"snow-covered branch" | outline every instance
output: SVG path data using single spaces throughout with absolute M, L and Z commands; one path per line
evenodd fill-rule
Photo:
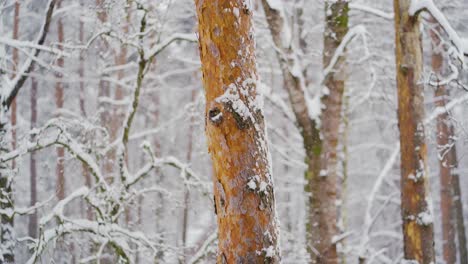
M 174 33 L 174 34 L 165 39 L 160 43 L 157 44 L 149 50 L 144 53 L 148 54 L 145 57 L 146 60 L 150 60 L 161 52 L 168 46 L 175 41 L 182 40 L 190 42 L 197 42 L 198 40 L 197 36 L 195 34 L 191 33 L 188 34 L 184 33 Z
M 413 16 L 424 10 L 430 13 L 434 18 L 440 25 L 447 34 L 450 40 L 453 44 L 457 50 L 459 59 L 465 66 L 464 60 L 464 56 L 468 54 L 468 41 L 459 36 L 459 35 L 451 25 L 445 16 L 435 5 L 432 0 L 412 0 L 409 10 L 409 14 Z
M 33 68 L 34 64 L 34 59 L 29 58 L 22 66 L 19 72 L 16 76 L 10 83 L 7 87 L 4 87 L 2 93 L 0 94 L 2 107 L 8 109 L 16 96 L 28 77 L 28 73 L 30 73 Z M 37 57 L 41 51 L 38 47 L 42 47 L 45 41 L 49 28 L 50 24 L 56 1 L 57 0 L 49 0 L 46 11 L 46 14 L 42 25 L 39 32 L 38 37 L 34 45 L 36 47 L 34 52 L 34 56 Z
M 392 13 L 386 12 L 369 6 L 361 4 L 350 2 L 349 4 L 349 8 L 353 10 L 357 10 L 361 11 L 378 16 L 383 18 L 387 20 L 393 20 L 394 18 L 394 14 Z
M 346 46 L 357 36 L 362 36 L 365 40 L 365 34 L 367 34 L 367 31 L 364 25 L 358 25 L 349 29 L 349 30 L 343 38 L 340 44 L 336 49 L 334 54 L 326 68 L 323 71 L 323 76 L 327 76 L 329 73 L 333 71 L 333 69 L 341 56 L 343 56 L 345 51 Z

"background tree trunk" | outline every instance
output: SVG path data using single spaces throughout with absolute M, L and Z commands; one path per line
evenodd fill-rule
M 454 198 L 453 191 L 454 191 L 452 179 L 451 168 L 452 164 L 451 160 L 450 145 L 454 144 L 450 135 L 451 128 L 449 113 L 446 112 L 437 116 L 436 136 L 439 161 L 440 195 L 440 202 L 442 229 L 442 238 L 443 258 L 446 264 L 452 264 L 456 262 L 456 255 L 454 209 Z M 432 40 L 432 52 L 431 56 L 432 64 L 432 69 L 438 81 L 442 75 L 444 64 L 444 59 L 442 51 L 441 42 L 438 36 L 444 32 L 442 30 L 433 19 L 434 27 L 430 32 L 430 36 Z M 435 91 L 435 103 L 437 107 L 445 108 L 449 97 L 449 92 L 445 85 L 437 85 Z
M 85 118 L 87 117 L 86 108 L 86 98 L 84 77 L 85 77 L 84 71 L 85 65 L 84 55 L 85 54 L 81 53 L 79 59 L 79 66 L 78 73 L 80 78 L 79 87 L 80 91 L 79 96 L 79 107 L 81 115 Z M 86 164 L 82 163 L 82 168 L 83 176 L 85 184 L 90 189 L 92 184 L 92 179 L 90 174 L 89 169 Z M 85 43 L 84 34 L 84 24 L 80 16 L 79 27 L 79 38 L 81 44 Z M 85 204 L 83 204 L 84 209 L 87 220 L 92 220 L 93 216 L 91 207 Z M 83 2 L 80 2 L 80 8 L 84 8 Z
M 0 214 L 1 219 L 0 246 L 0 262 L 11 263 L 15 263 L 14 252 L 15 245 L 14 234 L 14 216 L 12 215 Z M 15 166 L 15 162 L 13 160 L 11 169 L 5 164 L 0 164 L 0 209 L 13 209 L 14 207 L 12 191 L 12 170 Z M 13 149 L 16 148 L 16 128 L 17 122 L 16 111 L 16 101 L 14 98 L 11 103 L 11 107 L 12 145 Z M 20 3 L 15 1 L 14 10 L 13 33 L 13 39 L 18 39 L 19 27 L 19 21 Z M 5 125 L 0 123 L 0 153 L 8 148 L 4 141 L 7 132 Z M 15 72 L 19 69 L 19 64 L 18 51 L 15 47 L 13 50 L 13 64 L 14 62 L 13 70 L 15 71 L 14 76 L 18 73 Z M 0 111 L 4 111 L 3 106 Z
M 403 226 L 404 248 L 404 258 L 408 260 L 415 260 L 422 264 L 427 264 L 435 262 L 434 255 L 433 224 L 432 216 L 427 199 L 428 194 L 427 181 L 427 151 L 426 147 L 423 121 L 424 117 L 424 87 L 420 81 L 422 69 L 422 49 L 420 27 L 418 15 L 411 17 L 408 11 L 411 0 L 394 0 L 396 42 L 396 63 L 398 98 L 398 114 L 400 133 L 401 157 L 401 211 Z
M 34 206 L 37 202 L 37 175 L 36 156 L 36 152 L 31 152 L 30 157 L 30 206 Z M 37 126 L 37 96 L 38 84 L 36 79 L 33 76 L 31 79 L 31 93 L 30 97 L 31 117 L 31 125 L 30 123 L 31 130 Z M 37 230 L 38 226 L 37 212 L 35 211 L 30 214 L 29 219 L 28 231 L 28 235 L 33 238 L 37 238 Z
M 11 123 L 12 127 L 11 131 L 12 135 L 12 149 L 16 149 L 17 141 L 17 104 L 16 99 L 13 99 L 11 106 Z M 19 29 L 20 17 L 19 19 L 20 11 L 20 2 L 16 1 L 14 6 L 15 10 L 14 12 L 13 33 L 13 39 L 17 40 L 19 36 Z M 15 72 L 12 79 L 17 75 L 16 71 L 19 71 L 19 60 L 18 49 L 14 48 L 12 52 L 14 66 L 13 69 Z M 13 170 L 16 167 L 15 160 L 12 160 L 12 166 Z
M 321 128 L 322 142 L 320 162 L 320 172 L 318 176 L 314 178 L 314 185 L 312 195 L 317 195 L 318 197 L 320 211 L 316 218 L 319 224 L 317 228 L 320 239 L 316 244 L 321 255 L 317 259 L 316 263 L 338 263 L 338 259 L 336 243 L 333 239 L 339 232 L 337 225 L 337 210 L 336 202 L 339 197 L 337 196 L 338 180 L 338 158 L 337 151 L 339 136 L 339 131 L 341 119 L 342 105 L 346 74 L 343 69 L 345 65 L 345 57 L 342 55 L 332 67 L 334 70 L 327 74 L 324 79 L 323 87 L 326 91 L 322 93 L 321 103 L 324 107 L 321 114 Z M 348 1 L 342 0 L 337 1 L 325 1 L 325 16 L 326 20 L 324 34 L 323 67 L 325 69 L 329 67 L 332 59 L 348 30 Z
M 57 147 L 56 151 L 57 151 L 56 177 L 56 195 L 58 200 L 64 199 L 65 195 L 64 159 L 65 152 L 63 147 Z M 55 92 L 56 108 L 60 111 L 63 107 L 64 101 L 64 97 L 63 84 L 60 80 L 62 77 L 61 73 L 56 75 L 57 81 L 55 87 Z M 62 20 L 59 16 L 57 23 L 58 42 L 63 44 L 64 40 L 64 30 Z M 57 61 L 57 66 L 62 69 L 64 65 L 64 60 L 61 56 Z M 61 6 L 61 0 L 57 1 L 57 8 L 59 9 Z M 57 47 L 62 50 L 63 48 L 61 45 Z
M 454 203 L 454 207 L 456 222 L 457 235 L 459 251 L 459 257 L 460 263 L 468 263 L 468 251 L 466 237 L 466 231 L 464 221 L 462 197 L 459 176 L 456 172 L 458 168 L 458 163 L 456 146 L 453 145 L 449 152 L 451 164 L 452 182 L 453 187 Z M 455 134 L 453 124 L 450 128 L 449 138 L 455 138 Z
M 310 118 L 305 91 L 305 76 L 296 76 L 291 71 L 297 61 L 290 43 L 286 43 L 282 33 L 285 22 L 280 10 L 271 6 L 267 0 L 263 0 L 262 2 L 274 43 L 281 51 L 278 55 L 283 75 L 284 81 L 297 122 L 303 137 L 308 167 L 306 174 L 306 192 L 310 192 L 309 211 L 310 216 L 306 227 L 307 233 L 307 247 L 313 263 L 337 263 L 338 259 L 335 243 L 331 239 L 338 233 L 337 224 L 337 210 L 336 206 L 337 192 L 337 146 L 339 134 L 339 126 L 341 118 L 341 108 L 344 85 L 344 73 L 339 71 L 345 62 L 343 57 L 338 61 L 334 68 L 338 69 L 338 74 L 331 72 L 325 78 L 325 85 L 331 93 L 321 99 L 326 108 L 322 116 L 323 142 L 320 138 L 316 122 Z M 331 3 L 326 2 L 326 9 L 332 12 L 327 12 L 326 21 L 323 64 L 327 67 L 336 49 L 340 44 L 348 29 L 348 5 L 346 1 L 338 1 Z M 303 50 L 306 43 L 301 38 L 300 45 Z M 298 10 L 300 15 L 303 10 Z M 299 24 L 300 28 L 305 25 Z
M 215 211 L 217 215 L 219 236 L 219 244 L 218 263 L 280 263 L 280 252 L 278 246 L 278 231 L 269 152 L 266 141 L 264 117 L 262 107 L 259 103 L 260 97 L 256 85 L 257 78 L 252 22 L 252 8 L 250 1 L 236 0 L 219 0 L 209 1 L 195 0 L 199 24 L 200 53 L 206 100 L 206 131 L 208 147 L 214 165 L 214 189 Z

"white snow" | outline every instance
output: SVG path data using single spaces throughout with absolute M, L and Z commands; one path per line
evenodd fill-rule
M 224 94 L 215 99 L 216 102 L 221 103 L 229 103 L 231 104 L 234 111 L 241 116 L 244 121 L 250 120 L 254 121 L 254 120 L 253 116 L 248 107 L 241 99 L 239 93 L 235 84 L 230 84 L 224 93 Z
M 250 188 L 248 189 L 255 190 L 257 188 L 254 178 L 252 178 L 247 184 L 247 186 Z
M 266 253 L 265 256 L 265 257 L 270 258 L 274 257 L 276 252 L 273 246 L 270 245 L 268 248 L 264 249 L 265 253 Z
M 427 226 L 433 223 L 433 217 L 431 213 L 427 211 L 425 211 L 418 214 L 417 219 L 418 224 L 422 225 Z
M 451 41 L 457 50 L 458 56 L 457 56 L 463 64 L 465 68 L 464 54 L 468 51 L 466 43 L 466 40 L 462 39 L 451 25 L 445 16 L 435 5 L 432 0 L 412 0 L 409 9 L 409 13 L 412 17 L 417 13 L 424 10 L 428 11 L 442 27 L 449 37 Z

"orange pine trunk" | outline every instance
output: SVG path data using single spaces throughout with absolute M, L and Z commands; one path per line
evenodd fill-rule
M 219 238 L 219 246 L 218 263 L 279 263 L 280 255 L 278 244 L 278 229 L 276 218 L 275 202 L 268 148 L 266 143 L 265 126 L 260 95 L 257 90 L 256 83 L 257 78 L 253 31 L 252 8 L 249 1 L 237 0 L 216 0 L 210 1 L 196 0 L 199 28 L 200 52 L 206 100 L 206 135 L 214 169 L 214 189 L 215 211 L 217 215 Z
M 429 207 L 427 186 L 427 151 L 426 147 L 423 122 L 424 118 L 424 108 L 423 85 L 420 81 L 422 69 L 422 46 L 419 20 L 417 16 L 410 16 L 408 11 L 411 0 L 394 0 L 396 42 L 396 63 L 398 98 L 398 114 L 400 133 L 401 155 L 401 211 L 403 226 L 404 248 L 404 259 L 413 260 L 423 264 L 434 263 L 434 249 L 432 213 Z

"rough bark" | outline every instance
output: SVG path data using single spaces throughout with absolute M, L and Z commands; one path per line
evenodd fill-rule
M 401 213 L 403 225 L 404 259 L 417 261 L 422 264 L 434 263 L 434 248 L 432 214 L 429 207 L 427 181 L 427 151 L 426 147 L 423 121 L 424 117 L 424 110 L 423 85 L 420 81 L 422 69 L 422 49 L 419 16 L 410 16 L 408 11 L 411 0 L 394 0 L 396 43 L 396 64 L 398 99 L 398 116 L 400 132 L 401 156 Z
M 451 123 L 449 113 L 445 112 L 437 116 L 436 136 L 438 149 L 439 163 L 440 193 L 440 202 L 442 229 L 442 238 L 443 258 L 446 264 L 452 264 L 456 262 L 455 226 L 454 217 L 454 201 L 453 186 L 451 170 L 451 160 L 450 145 L 454 143 L 451 137 L 450 129 Z M 443 73 L 444 59 L 440 45 L 439 34 L 443 32 L 439 25 L 434 25 L 434 29 L 430 31 L 430 36 L 432 40 L 431 62 L 433 71 L 438 81 Z M 445 85 L 437 85 L 435 88 L 435 98 L 437 107 L 445 108 L 449 97 L 449 93 Z
M 57 147 L 56 150 L 57 155 L 56 172 L 56 195 L 58 200 L 61 200 L 65 198 L 65 184 L 64 169 L 65 171 L 64 162 L 64 157 L 65 151 L 63 147 Z M 64 95 L 63 84 L 60 80 L 62 77 L 61 73 L 56 75 L 57 81 L 55 87 L 55 98 L 56 108 L 59 109 L 63 108 L 64 100 Z M 57 25 L 57 29 L 58 43 L 64 43 L 64 29 L 62 19 L 58 17 Z M 57 61 L 57 66 L 62 69 L 64 65 L 64 60 L 61 56 Z M 61 0 L 57 1 L 57 8 L 61 8 Z M 58 46 L 59 49 L 63 49 L 62 46 Z
M 255 56 L 252 11 L 250 1 L 236 0 L 217 0 L 211 1 L 195 0 L 199 26 L 200 53 L 206 100 L 206 130 L 208 149 L 212 158 L 214 170 L 214 199 L 218 225 L 219 241 L 218 263 L 280 263 L 280 252 L 278 246 L 278 230 L 270 160 L 266 140 L 264 117 L 256 84 L 257 77 Z

